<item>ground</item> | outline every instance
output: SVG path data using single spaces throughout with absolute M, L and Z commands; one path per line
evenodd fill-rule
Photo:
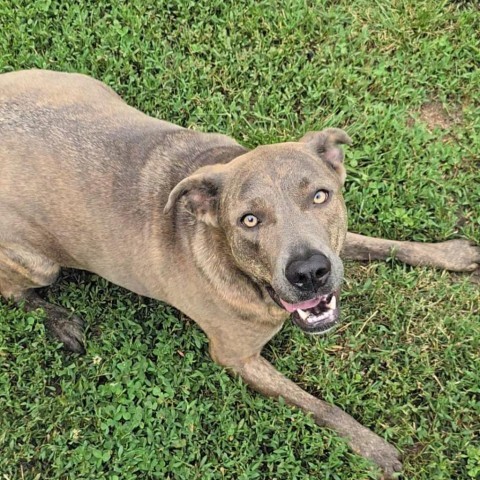
M 230 134 L 248 146 L 300 138 L 305 132 L 330 126 L 345 128 L 355 141 L 347 153 L 348 180 L 345 191 L 353 232 L 422 242 L 464 237 L 480 243 L 480 104 L 479 91 L 480 13 L 475 1 L 413 0 L 374 2 L 370 0 L 226 2 L 222 0 L 131 2 L 86 1 L 79 3 L 46 0 L 11 2 L 0 0 L 0 72 L 32 67 L 88 73 L 108 83 L 130 103 L 148 114 L 191 128 Z M 4 302 L 0 303 L 0 469 L 2 479 L 269 479 L 375 479 L 375 468 L 349 451 L 342 439 L 318 427 L 302 412 L 256 394 L 209 361 L 206 338 L 193 323 L 169 307 L 129 293 L 94 276 L 70 271 L 50 290 L 43 292 L 50 300 L 82 314 L 88 324 L 86 356 L 67 354 L 45 337 L 41 311 L 29 314 Z M 475 479 L 480 477 L 480 372 L 480 290 L 467 276 L 404 266 L 392 260 L 384 264 L 346 265 L 346 282 L 342 297 L 343 325 L 326 338 L 308 337 L 288 322 L 264 353 L 278 368 L 309 391 L 340 406 L 395 445 L 405 454 L 405 479 L 426 480 Z

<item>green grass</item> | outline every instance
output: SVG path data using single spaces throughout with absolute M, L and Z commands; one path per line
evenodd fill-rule
M 191 128 L 228 133 L 248 146 L 295 139 L 308 130 L 332 126 L 346 127 L 356 143 L 347 153 L 349 177 L 345 190 L 353 231 L 399 239 L 435 240 L 465 236 L 480 243 L 480 68 L 480 14 L 476 2 L 431 0 L 376 0 L 227 2 L 223 0 L 106 2 L 0 1 L 0 72 L 33 67 L 88 73 L 108 83 L 130 103 L 145 112 Z M 135 296 L 94 276 L 69 271 L 49 292 L 50 300 L 76 310 L 89 323 L 87 354 L 83 357 L 67 354 L 45 337 L 41 312 L 30 314 L 0 302 L 0 478 L 5 479 L 279 479 L 375 479 L 371 465 L 351 452 L 340 438 L 318 427 L 300 411 L 256 395 L 209 360 L 206 338 L 195 325 L 167 306 Z M 399 447 L 405 454 L 405 479 L 480 479 L 480 311 L 479 288 L 463 276 L 406 267 L 393 261 L 387 264 L 347 265 L 342 328 L 326 338 L 311 338 L 288 324 L 264 351 L 279 369 L 314 394 L 332 401 Z M 422 105 L 433 103 L 444 108 L 447 128 L 432 128 L 422 116 Z

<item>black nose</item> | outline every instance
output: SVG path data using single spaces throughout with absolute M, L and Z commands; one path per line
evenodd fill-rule
M 307 258 L 296 259 L 290 262 L 286 268 L 286 277 L 291 284 L 304 291 L 317 291 L 319 287 L 323 286 L 327 281 L 331 271 L 331 262 L 325 255 L 319 252 L 315 252 L 314 254 L 310 254 Z

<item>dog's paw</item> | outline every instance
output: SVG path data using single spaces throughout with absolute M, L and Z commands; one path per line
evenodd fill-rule
M 354 452 L 372 461 L 381 469 L 382 473 L 381 480 L 387 480 L 399 478 L 400 473 L 402 470 L 403 466 L 400 460 L 401 456 L 400 452 L 393 446 L 371 431 L 367 430 L 360 435 L 350 440 L 350 446 Z
M 474 272 L 480 270 L 480 246 L 468 240 L 457 239 L 429 245 L 430 249 L 429 253 L 432 258 L 432 262 L 439 267 L 447 270 L 459 272 Z
M 379 466 L 382 471 L 381 480 L 398 479 L 403 468 L 403 466 L 400 460 L 400 454 L 396 448 L 386 442 L 381 446 L 379 447 L 370 458 L 372 460 Z
M 474 271 L 472 276 L 471 277 L 471 282 L 475 283 L 480 285 L 480 265 L 479 268 L 478 268 Z
M 65 349 L 77 353 L 84 354 L 85 352 L 84 343 L 84 323 L 82 319 L 75 315 L 66 315 L 67 312 L 58 307 L 48 308 L 47 315 L 46 326 L 50 334 L 58 340 L 63 343 Z

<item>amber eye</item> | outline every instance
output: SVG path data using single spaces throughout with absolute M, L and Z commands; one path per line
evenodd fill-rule
M 244 225 L 250 228 L 252 228 L 258 225 L 259 221 L 257 217 L 255 215 L 251 214 L 247 214 L 241 220 Z
M 328 199 L 329 197 L 329 193 L 326 191 L 324 190 L 320 190 L 316 192 L 314 199 L 314 203 L 317 204 L 321 204 L 325 203 Z

